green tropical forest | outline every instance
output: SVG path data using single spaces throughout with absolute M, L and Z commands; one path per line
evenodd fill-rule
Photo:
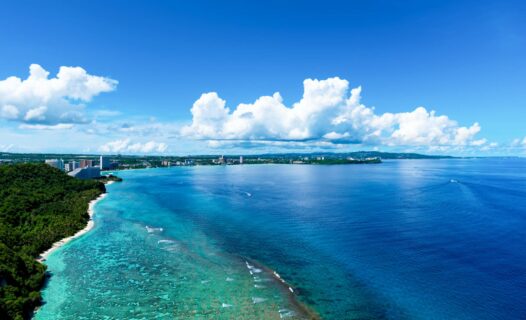
M 39 254 L 51 247 L 54 242 L 74 234 L 86 226 L 89 216 L 87 212 L 89 202 L 106 191 L 103 182 L 92 180 L 79 180 L 71 177 L 59 170 L 44 164 L 28 164 L 0 165 L 0 319 L 29 319 L 33 311 L 41 302 L 40 290 L 46 278 L 46 266 L 36 261 Z

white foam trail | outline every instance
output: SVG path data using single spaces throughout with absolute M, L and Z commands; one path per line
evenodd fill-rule
M 256 282 L 266 282 L 271 280 L 269 279 L 263 279 L 257 276 L 254 276 L 253 278 L 255 283 Z
M 177 245 L 173 245 L 171 246 L 170 246 L 162 248 L 163 250 L 171 252 L 174 252 L 179 250 L 179 247 Z
M 229 277 L 228 278 L 227 276 L 226 281 L 230 282 L 235 280 L 234 279 Z
M 173 240 L 158 240 L 158 244 L 167 243 L 175 243 L 175 241 Z
M 260 288 L 266 288 L 266 286 L 262 285 L 255 284 L 254 287 L 259 289 Z
M 232 307 L 232 305 L 231 304 L 223 303 L 222 302 L 222 307 L 225 308 Z
M 202 279 L 201 284 L 205 284 L 211 281 L 209 280 L 203 280 Z
M 253 196 L 252 195 L 251 193 L 247 192 L 244 193 L 249 197 Z
M 258 297 L 252 297 L 252 300 L 254 304 L 260 303 L 265 301 L 267 299 Z
M 262 270 L 253 266 L 254 265 L 250 265 L 247 261 L 246 264 L 246 265 L 249 270 L 250 274 L 252 275 L 254 273 L 258 273 L 262 272 Z

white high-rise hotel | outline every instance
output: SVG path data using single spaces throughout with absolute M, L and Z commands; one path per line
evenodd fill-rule
M 60 170 L 64 171 L 64 161 L 61 159 L 47 159 L 46 158 L 45 163 L 51 166 Z

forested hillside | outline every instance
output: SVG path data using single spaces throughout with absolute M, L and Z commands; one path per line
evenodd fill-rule
M 54 242 L 71 235 L 84 228 L 89 218 L 87 211 L 89 202 L 105 192 L 104 184 L 97 181 L 75 179 L 58 170 L 44 164 L 18 164 L 14 165 L 0 165 L 0 319 L 27 319 L 33 309 L 40 304 L 40 289 L 44 280 L 45 266 L 35 260 L 40 253 L 51 247 Z

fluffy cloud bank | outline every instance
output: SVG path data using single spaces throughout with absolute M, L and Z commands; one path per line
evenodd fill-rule
M 511 144 L 512 147 L 521 147 L 526 148 L 526 137 L 522 138 L 524 139 L 514 139 L 512 143 Z
M 98 150 L 105 153 L 162 153 L 167 150 L 167 146 L 165 143 L 161 143 L 153 141 L 151 141 L 144 143 L 137 142 L 133 143 L 130 139 L 123 139 L 109 142 L 103 145 Z
M 280 93 L 275 93 L 271 96 L 262 96 L 251 104 L 240 104 L 232 111 L 226 105 L 226 101 L 220 98 L 216 92 L 204 93 L 193 105 L 191 112 L 193 117 L 191 125 L 183 127 L 181 131 L 182 135 L 198 139 L 227 142 L 252 141 L 265 141 L 298 143 L 302 142 L 322 143 L 334 145 L 357 144 L 399 146 L 480 146 L 487 142 L 483 139 L 476 140 L 475 136 L 481 129 L 477 122 L 468 127 L 461 126 L 455 121 L 444 115 L 439 115 L 420 106 L 411 112 L 375 114 L 374 109 L 361 104 L 361 86 L 350 90 L 348 81 L 337 77 L 323 80 L 305 79 L 304 84 L 304 93 L 302 99 L 289 107 L 285 106 Z
M 118 81 L 108 78 L 88 74 L 82 67 L 61 67 L 55 78 L 48 78 L 50 73 L 37 64 L 33 64 L 29 68 L 30 72 L 28 78 L 24 80 L 14 76 L 0 81 L 0 117 L 11 120 L 16 120 L 28 124 L 50 125 L 72 123 L 81 123 L 86 121 L 83 111 L 84 104 L 100 93 L 112 91 L 116 88 Z

